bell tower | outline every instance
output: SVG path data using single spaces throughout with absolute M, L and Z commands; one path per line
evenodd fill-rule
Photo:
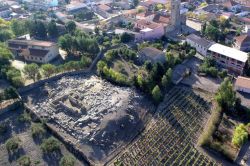
M 180 10 L 180 6 L 181 0 L 171 0 L 171 25 L 174 26 L 174 27 L 179 29 L 181 25 L 181 19 Z

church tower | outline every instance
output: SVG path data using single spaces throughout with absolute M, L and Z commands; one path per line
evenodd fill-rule
M 171 0 L 171 25 L 178 29 L 179 29 L 181 25 L 181 21 L 180 8 L 181 0 Z

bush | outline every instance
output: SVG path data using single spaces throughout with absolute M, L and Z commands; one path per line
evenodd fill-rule
M 61 157 L 60 164 L 60 166 L 74 166 L 75 164 L 76 159 L 72 156 L 68 155 L 66 157 L 65 155 L 62 159 Z
M 22 166 L 30 166 L 31 164 L 31 162 L 30 157 L 27 156 L 23 156 L 19 158 L 18 161 L 19 165 Z
M 13 152 L 17 150 L 19 148 L 20 148 L 19 142 L 20 144 L 20 139 L 18 138 L 11 138 L 9 139 L 8 139 L 5 145 L 6 145 L 6 149 L 11 152 Z
M 41 148 L 44 153 L 48 153 L 53 152 L 60 150 L 60 146 L 59 141 L 52 137 L 51 137 L 47 139 L 44 139 L 41 145 Z
M 34 123 L 36 124 L 32 124 L 31 128 L 32 136 L 35 137 L 42 137 L 46 132 L 43 126 L 43 124 L 39 123 Z
M 240 124 L 240 125 L 236 127 L 233 135 L 232 143 L 236 146 L 240 148 L 243 144 L 247 142 L 248 138 L 248 133 L 245 125 L 244 124 Z
M 208 121 L 206 128 L 202 134 L 198 142 L 199 145 L 202 146 L 209 146 L 211 144 L 212 138 L 213 133 L 216 131 L 217 127 L 220 123 L 222 115 L 222 108 L 218 106 L 217 107 L 215 110 L 214 109 L 209 120 Z
M 162 96 L 163 97 L 160 89 L 158 85 L 156 85 L 152 91 L 152 96 L 155 102 L 158 103 L 162 100 Z
M 18 121 L 21 122 L 25 123 L 26 122 L 30 122 L 31 120 L 31 118 L 29 114 L 25 112 L 26 113 L 21 114 L 18 118 Z

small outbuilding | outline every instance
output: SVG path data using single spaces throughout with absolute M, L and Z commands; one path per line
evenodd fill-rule
M 239 76 L 236 81 L 235 84 L 235 89 L 238 91 L 246 93 L 250 93 L 250 78 Z
M 141 49 L 139 53 L 139 61 L 142 63 L 146 62 L 144 61 L 149 61 L 153 63 L 155 63 L 159 62 L 164 63 L 166 61 L 165 57 L 165 53 L 160 50 L 157 49 L 152 47 L 146 47 L 142 49 Z

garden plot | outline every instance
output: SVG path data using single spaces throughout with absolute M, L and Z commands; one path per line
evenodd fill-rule
M 51 125 L 55 130 L 69 142 L 80 148 L 86 156 L 89 161 L 99 165 L 109 159 L 119 148 L 132 140 L 144 127 L 146 120 L 151 116 L 145 116 L 149 113 L 153 113 L 154 107 L 152 103 L 144 97 L 130 88 L 115 86 L 95 76 L 76 77 L 64 77 L 57 81 L 47 84 L 43 87 L 38 88 L 28 93 L 23 95 L 24 99 L 31 108 L 41 117 L 47 120 L 47 124 Z
M 207 119 L 210 114 L 210 105 L 202 98 L 191 90 L 184 88 L 175 87 L 166 95 L 164 101 L 160 106 L 154 117 L 150 122 L 142 134 L 127 148 L 116 157 L 109 165 L 117 165 L 121 164 L 126 165 L 137 165 L 141 166 L 146 165 L 200 165 L 217 165 L 207 157 L 198 151 L 195 147 L 199 136 L 202 131 Z

